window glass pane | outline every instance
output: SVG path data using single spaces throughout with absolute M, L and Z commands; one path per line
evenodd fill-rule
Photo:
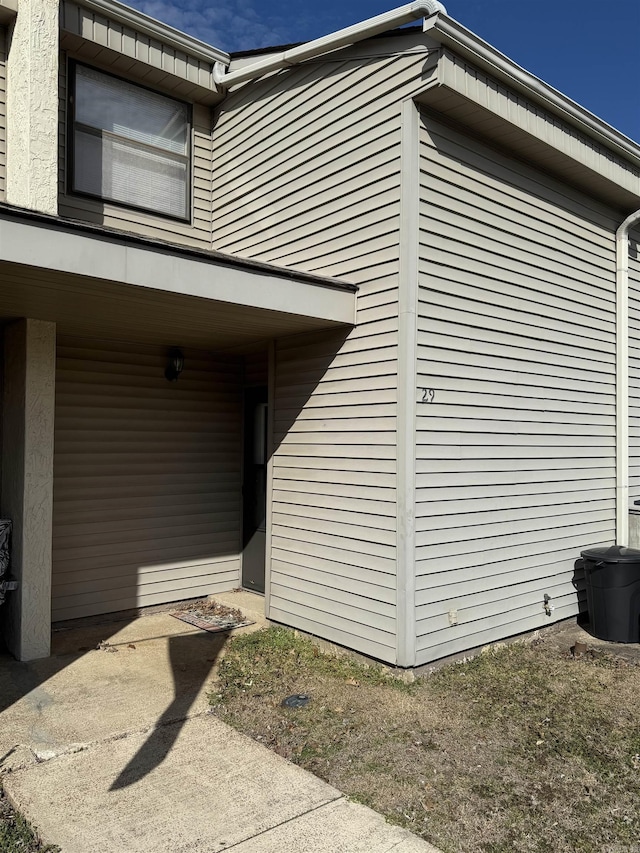
M 118 79 L 104 75 L 82 66 L 76 66 L 75 121 L 99 129 L 103 129 L 127 138 L 183 155 L 187 153 L 188 114 L 186 105 Z
M 76 129 L 75 138 L 75 176 L 74 189 L 115 201 L 186 219 L 187 213 L 186 202 L 187 161 L 156 151 L 152 151 L 106 135 L 102 137 Z
M 98 136 L 76 131 L 74 138 L 74 190 L 99 196 L 103 196 L 102 179 L 102 139 Z

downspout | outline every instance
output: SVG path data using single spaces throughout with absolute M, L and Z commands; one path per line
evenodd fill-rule
M 214 67 L 214 83 L 223 88 L 243 83 L 265 74 L 285 68 L 390 30 L 412 21 L 425 18 L 440 12 L 446 13 L 446 9 L 439 0 L 418 0 L 334 33 L 308 42 L 234 71 L 226 72 L 225 66 L 217 62 Z
M 629 288 L 628 284 L 629 272 L 629 231 L 640 219 L 640 209 L 626 218 L 616 231 L 616 253 L 617 257 L 616 270 L 616 541 L 619 546 L 627 546 L 629 534 Z

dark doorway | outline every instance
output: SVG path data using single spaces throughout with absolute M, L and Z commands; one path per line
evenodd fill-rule
M 264 593 L 265 587 L 266 511 L 267 453 L 267 399 L 268 395 L 266 387 L 246 388 L 244 398 L 244 464 L 243 487 L 243 537 L 242 586 L 253 591 Z

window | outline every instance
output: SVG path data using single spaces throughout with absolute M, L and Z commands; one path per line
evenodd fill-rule
M 69 170 L 71 191 L 181 219 L 189 219 L 189 160 L 190 118 L 188 105 L 126 81 L 75 63 L 70 132 L 71 141 Z

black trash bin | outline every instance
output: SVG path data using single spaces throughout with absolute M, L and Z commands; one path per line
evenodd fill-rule
M 596 637 L 603 640 L 626 643 L 640 643 L 640 550 L 617 546 L 587 549 L 581 552 L 584 562 L 587 603 L 591 630 Z

